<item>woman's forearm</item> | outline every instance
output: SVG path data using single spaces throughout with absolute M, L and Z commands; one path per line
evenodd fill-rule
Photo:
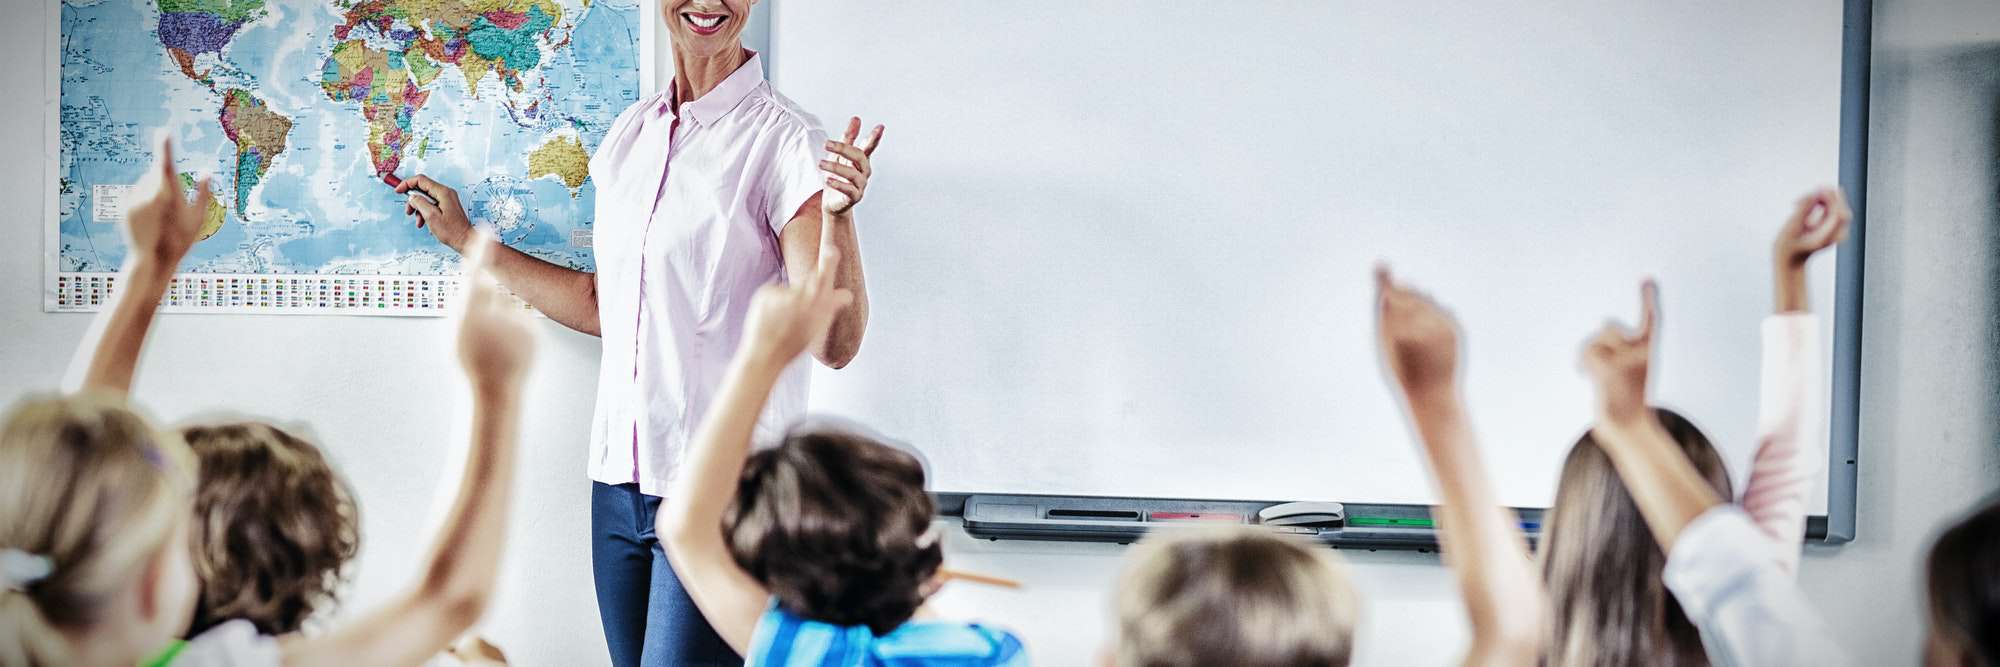
M 492 268 L 500 283 L 510 291 L 549 318 L 571 329 L 594 336 L 600 335 L 595 273 L 579 271 L 550 263 L 500 244 L 494 251 Z
M 851 362 L 858 354 L 867 325 L 869 310 L 863 265 L 855 223 L 851 211 L 824 215 L 821 232 L 821 243 L 831 245 L 839 250 L 843 259 L 838 268 L 837 288 L 848 290 L 854 295 L 853 303 L 837 316 L 821 348 L 813 355 L 828 367 L 839 369 Z

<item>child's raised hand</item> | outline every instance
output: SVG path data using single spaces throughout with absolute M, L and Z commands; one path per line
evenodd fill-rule
M 768 362 L 787 363 L 825 337 L 837 313 L 853 301 L 852 291 L 834 287 L 840 254 L 836 247 L 822 246 L 818 267 L 811 279 L 803 284 L 765 286 L 757 292 L 750 306 L 746 331 L 745 350 Z
M 463 265 L 465 295 L 458 314 L 458 351 L 461 364 L 477 390 L 518 388 L 531 363 L 534 351 L 533 332 L 526 313 L 502 292 L 490 269 L 493 247 L 497 242 L 489 233 L 477 232 L 467 243 L 467 255 Z
M 1816 190 L 1801 198 L 1796 205 L 1794 212 L 1781 228 L 1774 244 L 1774 260 L 1782 268 L 1801 268 L 1812 255 L 1845 239 L 1852 216 L 1852 212 L 1844 196 L 1838 189 L 1828 187 Z
M 155 169 L 151 177 L 159 181 L 151 196 L 127 211 L 126 237 L 133 260 L 149 267 L 171 272 L 189 250 L 199 234 L 205 213 L 215 200 L 206 178 L 199 184 L 195 201 L 188 202 L 175 169 L 172 142 L 169 137 L 163 141 Z
M 1658 317 L 1658 287 L 1649 279 L 1642 284 L 1642 317 L 1639 329 L 1632 333 L 1616 322 L 1609 322 L 1583 346 L 1582 363 L 1596 386 L 1598 397 L 1598 418 L 1601 425 L 1626 426 L 1637 424 L 1649 413 L 1646 389 L 1652 350 Z
M 1455 383 L 1458 357 L 1458 327 L 1453 317 L 1425 294 L 1396 284 L 1386 266 L 1378 265 L 1376 269 L 1378 347 L 1393 377 L 1407 395 L 1416 396 L 1427 390 L 1452 387 Z

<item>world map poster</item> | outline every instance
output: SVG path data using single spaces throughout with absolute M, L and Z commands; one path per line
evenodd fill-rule
M 107 304 L 125 256 L 121 218 L 158 151 L 158 137 L 171 134 L 183 182 L 208 177 L 218 197 L 163 304 L 169 310 L 200 312 L 272 312 L 437 315 L 454 285 L 458 258 L 404 213 L 404 201 L 381 176 L 425 173 L 459 190 L 470 218 L 511 246 L 560 266 L 591 270 L 590 229 L 595 194 L 587 160 L 617 115 L 639 96 L 640 23 L 646 15 L 638 0 L 63 0 L 55 33 L 58 100 L 54 203 L 47 238 L 46 310 L 95 310 Z

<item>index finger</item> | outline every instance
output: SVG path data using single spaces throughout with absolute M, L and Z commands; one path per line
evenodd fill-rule
M 885 131 L 885 126 L 878 124 L 873 129 L 868 138 L 862 143 L 857 145 L 865 155 L 873 156 L 872 154 L 880 144 L 880 141 Z
M 855 142 L 859 135 L 861 124 L 861 119 L 857 116 L 851 118 L 844 135 L 844 142 L 851 144 Z
M 175 171 L 175 159 L 172 138 L 170 134 L 162 137 L 161 146 L 158 160 L 159 164 L 160 192 L 164 194 L 172 194 L 177 200 L 184 195 L 180 183 Z
M 1637 338 L 1642 341 L 1650 341 L 1655 332 L 1658 319 L 1658 284 L 1653 278 L 1647 278 L 1642 284 L 1642 311 L 1640 327 Z

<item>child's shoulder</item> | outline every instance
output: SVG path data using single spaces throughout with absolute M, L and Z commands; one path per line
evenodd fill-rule
M 912 620 L 890 632 L 876 637 L 866 626 L 844 626 L 803 618 L 774 605 L 761 619 L 752 639 L 752 654 L 760 665 L 895 665 L 904 666 L 949 665 L 1011 666 L 1029 664 L 1020 638 L 1003 629 L 972 622 L 940 620 Z
M 234 620 L 219 625 L 186 642 L 178 651 L 171 652 L 156 664 L 177 667 L 277 667 L 282 664 L 282 655 L 276 638 L 260 634 L 254 625 L 244 620 Z

